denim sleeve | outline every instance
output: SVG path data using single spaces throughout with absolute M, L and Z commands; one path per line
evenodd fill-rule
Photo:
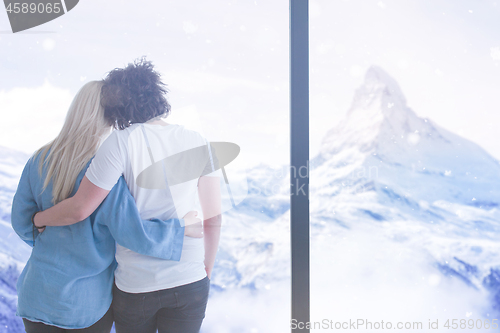
M 34 246 L 34 240 L 39 234 L 37 229 L 33 230 L 31 218 L 34 213 L 40 210 L 34 197 L 30 182 L 30 165 L 32 161 L 31 158 L 26 165 L 21 176 L 16 193 L 13 199 L 11 215 L 11 223 L 14 230 L 24 242 L 31 246 Z
M 179 219 L 172 219 L 164 221 L 158 219 L 146 220 L 142 220 L 140 216 L 134 200 L 122 175 L 96 212 L 95 219 L 96 223 L 100 223 L 105 225 L 109 228 L 110 232 L 118 244 L 140 254 L 146 255 L 169 260 L 179 261 L 181 256 L 185 228 L 181 226 Z

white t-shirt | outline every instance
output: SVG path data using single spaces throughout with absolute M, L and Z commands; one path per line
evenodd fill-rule
M 210 149 L 207 140 L 197 132 L 185 128 L 179 125 L 134 124 L 123 130 L 115 131 L 105 140 L 92 161 L 86 173 L 87 178 L 95 185 L 106 190 L 112 190 L 122 173 L 135 200 L 142 219 L 157 218 L 163 220 L 182 217 L 191 210 L 199 210 L 197 190 L 198 178 L 203 175 L 220 177 L 220 169 L 217 173 L 217 159 Z M 116 260 L 118 264 L 115 274 L 115 283 L 120 290 L 132 293 L 147 292 L 175 287 L 198 281 L 206 276 L 204 265 L 204 243 L 202 238 L 184 237 L 182 252 L 180 261 L 166 260 L 139 254 L 117 244 Z

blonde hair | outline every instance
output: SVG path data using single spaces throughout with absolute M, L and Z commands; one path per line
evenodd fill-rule
M 52 180 L 53 187 L 52 192 L 54 204 L 68 198 L 72 193 L 78 175 L 88 162 L 95 154 L 104 135 L 109 133 L 112 125 L 104 118 L 104 109 L 101 105 L 101 95 L 102 81 L 91 81 L 83 86 L 76 95 L 71 104 L 61 131 L 55 139 L 38 150 L 35 155 L 41 154 L 39 168 L 40 175 L 42 175 L 44 164 L 47 168 L 43 189 L 44 191 Z

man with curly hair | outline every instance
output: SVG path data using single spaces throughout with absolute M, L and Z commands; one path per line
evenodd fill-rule
M 111 71 L 104 80 L 101 102 L 105 109 L 105 116 L 117 129 L 102 144 L 88 169 L 77 193 L 72 197 L 35 216 L 35 225 L 57 225 L 74 223 L 87 217 L 99 206 L 118 179 L 123 175 L 143 219 L 158 218 L 164 220 L 184 215 L 195 208 L 197 196 L 203 212 L 203 238 L 184 237 L 180 261 L 166 260 L 142 255 L 117 244 L 116 259 L 118 264 L 115 274 L 115 284 L 113 294 L 113 308 L 117 333 L 156 332 L 182 333 L 199 332 L 205 313 L 211 277 L 220 236 L 221 215 L 220 172 L 216 155 L 205 138 L 198 133 L 178 125 L 166 123 L 163 119 L 170 113 L 171 108 L 166 98 L 167 89 L 151 62 L 141 59 L 122 68 Z

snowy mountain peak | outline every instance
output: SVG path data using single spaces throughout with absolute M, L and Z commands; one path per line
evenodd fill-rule
M 500 164 L 478 145 L 446 130 L 427 119 L 418 117 L 416 113 L 407 106 L 405 98 L 397 82 L 379 67 L 373 66 L 367 71 L 363 84 L 357 89 L 351 107 L 342 121 L 328 132 L 323 141 L 319 156 L 316 158 L 325 170 L 336 170 L 340 167 L 351 171 L 357 168 L 377 168 L 377 182 L 386 186 L 390 184 L 400 192 L 413 197 L 428 200 L 446 199 L 452 201 L 476 205 L 495 205 L 500 204 Z M 429 185 L 423 187 L 418 185 L 424 183 Z M 446 189 L 447 193 L 443 193 L 440 189 Z M 343 174 L 336 172 L 339 178 Z M 493 182 L 499 186 L 492 186 Z M 408 183 L 401 187 L 404 182 Z
M 383 93 L 383 94 L 399 100 L 406 104 L 406 100 L 402 91 L 397 82 L 388 74 L 384 70 L 377 66 L 371 66 L 368 70 L 365 76 L 363 87 L 368 93 Z
M 399 110 L 406 107 L 406 99 L 401 89 L 396 81 L 388 74 L 384 70 L 377 66 L 371 66 L 367 71 L 363 83 L 356 91 L 351 108 L 347 114 L 350 114 L 357 110 L 362 110 L 366 115 L 367 111 L 380 112 L 386 116 L 390 116 L 395 110 Z
M 407 106 L 405 97 L 397 81 L 378 66 L 371 66 L 367 71 L 363 83 L 356 91 L 350 108 L 342 121 L 328 132 L 323 141 L 321 153 L 325 159 L 346 147 L 357 147 L 360 152 L 383 153 L 393 153 L 398 154 L 411 148 L 415 148 L 419 143 L 430 140 L 436 144 L 437 140 L 441 144 L 448 142 L 440 133 L 436 126 L 430 121 L 419 117 Z
M 395 137 L 409 137 L 410 144 L 418 140 L 414 133 L 434 131 L 431 124 L 420 118 L 406 105 L 406 100 L 397 82 L 379 66 L 371 66 L 367 71 L 363 83 L 356 91 L 350 108 L 345 117 L 338 125 L 328 132 L 323 141 L 321 152 L 327 158 L 340 149 L 356 145 L 363 152 L 373 151 L 376 147 L 385 146 L 384 141 L 390 140 Z

